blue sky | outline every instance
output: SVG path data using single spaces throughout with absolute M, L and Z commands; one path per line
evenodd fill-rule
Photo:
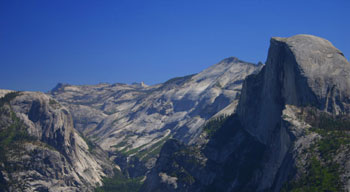
M 346 0 L 235 0 L 228 1 L 212 0 L 149 0 L 145 1 L 129 0 L 55 0 L 0 0 L 0 88 L 19 90 L 48 91 L 59 82 L 74 84 L 96 84 L 102 82 L 117 83 L 130 83 L 143 81 L 147 84 L 161 83 L 172 77 L 181 76 L 198 72 L 230 56 L 235 56 L 243 60 L 255 63 L 266 60 L 270 37 L 275 36 L 287 37 L 297 34 L 312 34 L 328 39 L 349 58 L 350 52 L 350 2 Z

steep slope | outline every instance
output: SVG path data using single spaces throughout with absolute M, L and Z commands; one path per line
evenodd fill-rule
M 243 85 L 242 92 L 236 113 L 227 118 L 222 118 L 208 125 L 201 137 L 207 139 L 199 145 L 187 146 L 175 141 L 170 141 L 164 145 L 159 158 L 144 184 L 142 191 L 189 191 L 274 191 L 287 190 L 316 191 L 350 191 L 348 175 L 350 168 L 346 159 L 350 154 L 347 149 L 350 145 L 350 123 L 349 111 L 350 65 L 341 52 L 325 39 L 309 35 L 299 35 L 288 38 L 272 38 L 266 64 L 258 74 L 248 76 Z
M 113 173 L 113 166 L 107 159 L 107 154 L 97 147 L 91 148 L 79 135 L 73 126 L 73 121 L 71 116 L 67 109 L 50 97 L 42 93 L 32 92 L 10 92 L 0 99 L 0 146 L 1 152 L 0 175 L 1 191 L 93 191 L 94 186 L 102 184 L 101 180 L 103 176 L 111 176 Z
M 129 164 L 125 161 L 143 162 L 141 167 L 135 165 L 129 169 L 131 175 L 142 175 L 154 164 L 155 158 L 164 142 L 171 137 L 176 138 L 186 143 L 192 143 L 200 135 L 202 126 L 208 119 L 221 114 L 230 114 L 235 110 L 238 96 L 244 79 L 247 75 L 258 72 L 263 65 L 256 65 L 244 62 L 233 57 L 224 60 L 198 74 L 171 79 L 165 83 L 152 86 L 141 84 L 128 85 L 124 84 L 102 84 L 91 86 L 85 86 L 59 85 L 51 91 L 52 96 L 69 108 L 72 113 L 76 127 L 106 150 L 115 152 L 117 164 L 125 169 Z

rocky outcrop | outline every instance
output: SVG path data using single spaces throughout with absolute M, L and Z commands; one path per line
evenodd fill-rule
M 217 122 L 217 127 L 212 125 L 206 133 L 202 133 L 204 141 L 199 147 L 198 158 L 204 156 L 201 166 L 190 166 L 189 162 L 182 162 L 172 158 L 160 157 L 143 186 L 143 191 L 149 191 L 161 189 L 153 183 L 159 182 L 171 191 L 204 191 L 208 190 L 223 191 L 279 191 L 283 188 L 287 189 L 316 190 L 341 190 L 349 191 L 348 182 L 345 178 L 348 171 L 344 161 L 348 151 L 343 149 L 350 145 L 344 133 L 339 136 L 338 131 L 347 131 L 350 99 L 349 69 L 350 65 L 341 52 L 325 39 L 309 35 L 298 35 L 288 38 L 272 38 L 266 64 L 259 73 L 248 76 L 244 82 L 236 113 L 221 122 Z M 172 183 L 162 182 L 160 173 L 170 176 L 175 169 L 183 169 L 194 179 L 190 184 L 179 181 L 181 177 L 171 178 L 176 182 L 176 186 L 185 186 L 179 190 Z M 318 182 L 324 182 L 323 186 L 312 183 L 314 178 L 318 178 Z M 166 151 L 168 155 L 175 153 L 180 149 Z M 181 150 L 186 150 L 194 146 L 183 146 Z M 326 146 L 337 141 L 338 145 Z M 307 180 L 307 187 L 301 180 Z M 325 165 L 323 171 L 318 170 Z M 335 141 L 329 141 L 332 137 Z M 178 167 L 172 167 L 175 163 Z
M 45 94 L 37 92 L 15 92 L 6 95 L 1 100 L 2 102 L 0 119 L 1 127 L 1 150 L 4 150 L 6 154 L 1 158 L 1 183 L 4 190 L 13 191 L 93 191 L 94 186 L 102 184 L 102 177 L 113 175 L 113 166 L 107 159 L 107 154 L 97 147 L 92 149 L 84 140 L 73 127 L 73 120 L 68 110 L 52 98 Z

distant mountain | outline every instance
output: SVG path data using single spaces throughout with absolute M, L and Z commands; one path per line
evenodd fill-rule
M 299 35 L 287 38 L 272 38 L 266 64 L 259 73 L 248 76 L 244 82 L 236 112 L 228 117 L 222 117 L 207 123 L 203 130 L 201 137 L 204 141 L 191 145 L 187 145 L 180 141 L 172 139 L 165 143 L 155 166 L 148 175 L 141 191 L 315 191 L 350 191 L 350 183 L 349 176 L 350 168 L 348 159 L 350 151 L 350 65 L 342 53 L 327 40 L 309 35 Z
M 207 120 L 224 114 L 229 115 L 234 112 L 244 79 L 248 75 L 258 72 L 263 65 L 257 65 L 245 62 L 233 57 L 224 60 L 197 74 L 171 79 L 164 83 L 151 86 L 147 86 L 143 83 L 130 85 L 124 84 L 104 84 L 79 86 L 59 84 L 49 93 L 71 111 L 74 121 L 75 127 L 81 132 L 111 154 L 116 163 L 131 176 L 137 176 L 144 175 L 154 164 L 162 145 L 170 138 L 175 138 L 187 143 L 193 143 L 202 131 L 202 127 Z

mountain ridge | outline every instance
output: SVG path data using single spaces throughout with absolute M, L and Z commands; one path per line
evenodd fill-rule
M 116 163 L 127 169 L 128 161 L 134 161 L 129 157 L 138 156 L 136 162 L 148 159 L 142 166 L 129 171 L 131 175 L 138 175 L 152 167 L 155 161 L 155 157 L 147 157 L 143 155 L 155 151 L 159 151 L 164 142 L 171 137 L 177 138 L 188 143 L 194 142 L 201 131 L 201 127 L 205 121 L 218 114 L 230 114 L 235 110 L 236 102 L 241 86 L 246 75 L 257 72 L 263 66 L 244 62 L 234 57 L 229 57 L 197 74 L 173 78 L 162 84 L 151 85 L 146 87 L 141 87 L 137 85 L 119 84 L 104 84 L 79 86 L 59 84 L 50 94 L 61 103 L 69 108 L 73 115 L 77 129 L 95 141 L 105 150 L 115 153 Z

